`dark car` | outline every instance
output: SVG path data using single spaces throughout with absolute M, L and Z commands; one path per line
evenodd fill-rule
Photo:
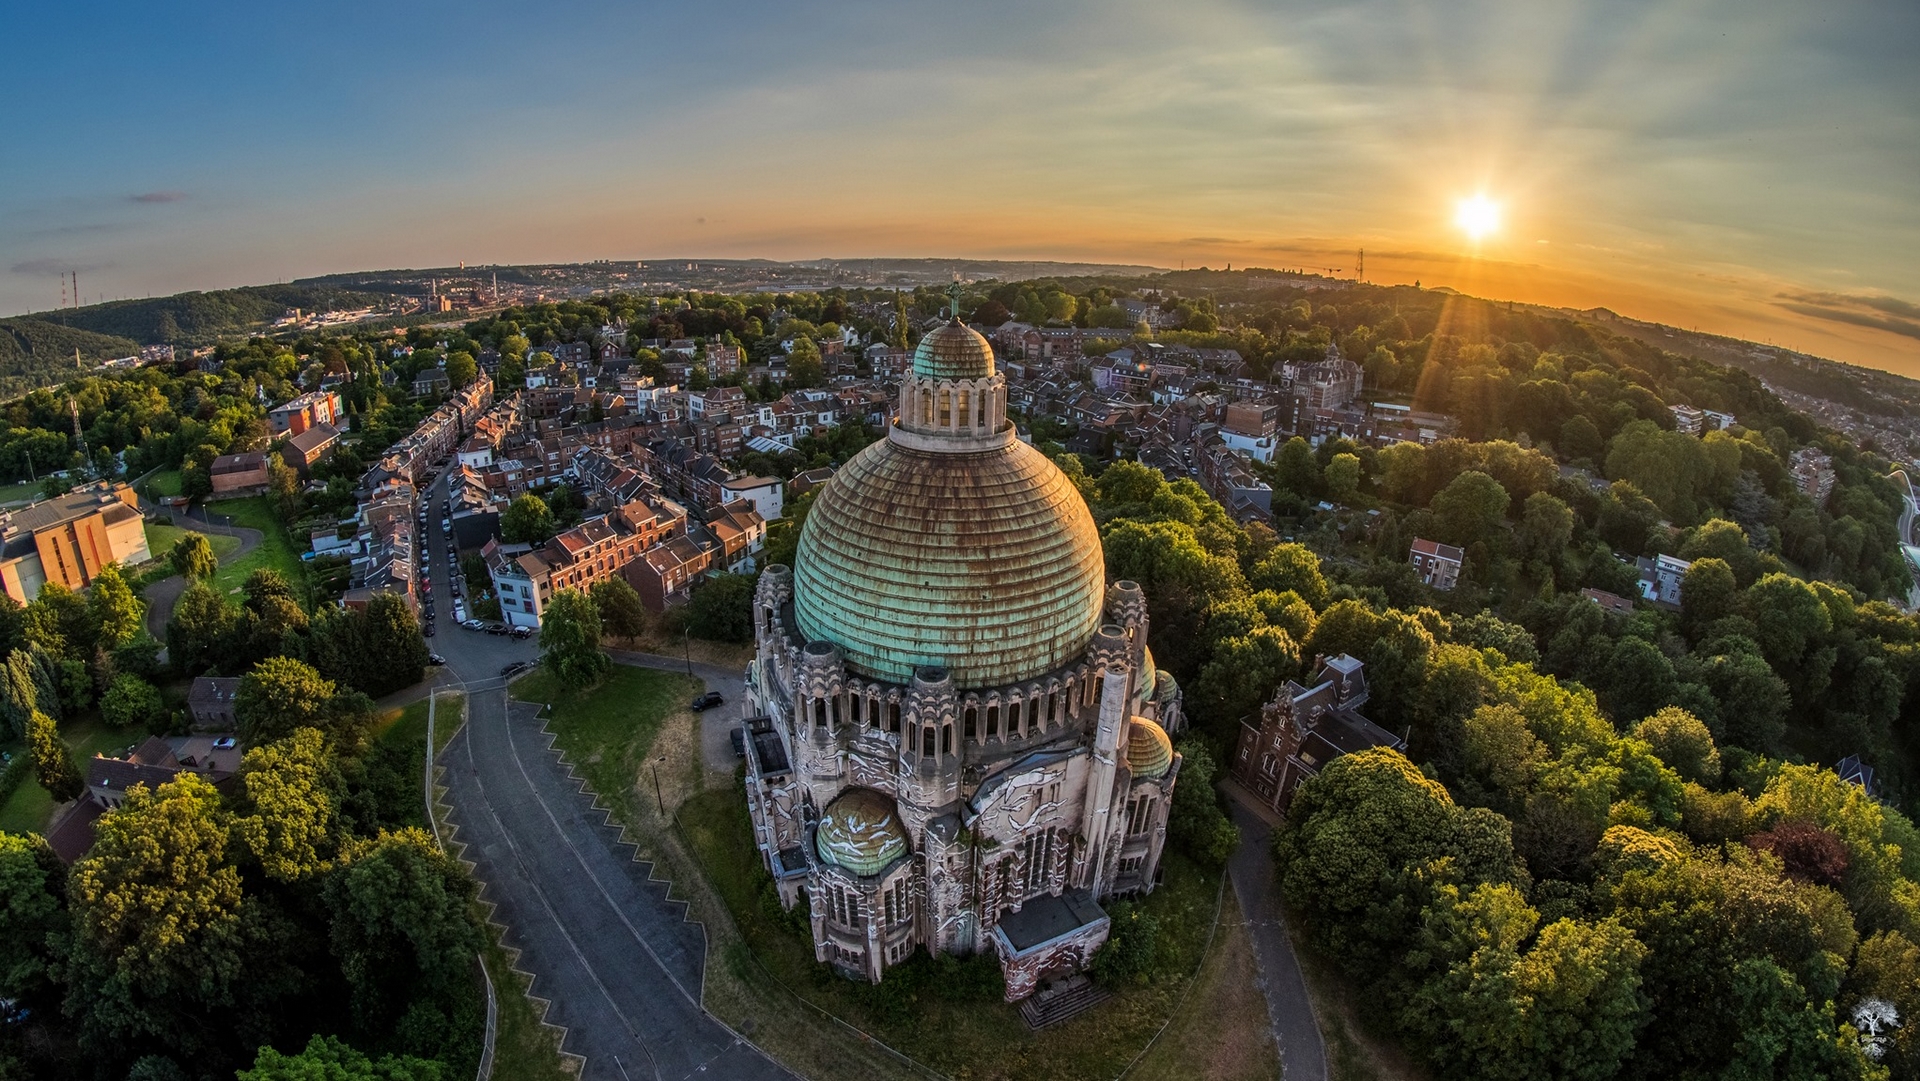
M 422 629 L 422 633 L 424 637 L 433 637 L 435 634 L 435 626 L 430 620 Z
M 724 698 L 719 692 L 709 691 L 695 698 L 690 704 L 690 709 L 695 712 L 702 712 L 706 710 L 723 704 Z
M 511 676 L 529 668 L 534 667 L 535 662 L 529 661 L 517 661 L 504 666 L 501 670 L 501 676 Z
M 743 726 L 734 726 L 729 732 L 733 752 L 736 757 L 744 757 L 746 744 L 745 735 L 745 730 Z
M 427 662 L 429 666 L 445 666 L 447 663 L 445 658 L 435 653 L 430 653 Z
M 525 639 L 531 637 L 533 633 L 533 629 L 525 626 L 518 626 L 511 629 L 510 634 L 517 639 Z

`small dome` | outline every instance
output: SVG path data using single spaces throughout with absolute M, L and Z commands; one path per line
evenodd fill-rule
M 1156 779 L 1166 774 L 1172 763 L 1173 748 L 1167 733 L 1155 722 L 1144 717 L 1134 716 L 1129 725 L 1127 763 L 1134 777 L 1142 779 Z
M 865 788 L 853 788 L 844 792 L 828 804 L 817 827 L 815 846 L 819 859 L 861 876 L 874 876 L 908 851 L 908 841 L 904 828 L 895 813 L 893 801 L 880 792 Z
M 996 370 L 991 346 L 984 337 L 955 319 L 925 335 L 919 343 L 914 356 L 913 366 L 916 376 L 932 379 L 979 379 L 993 376 Z
M 1157 671 L 1156 676 L 1157 700 L 1163 702 L 1172 701 L 1179 693 L 1180 689 L 1172 673 L 1162 669 Z

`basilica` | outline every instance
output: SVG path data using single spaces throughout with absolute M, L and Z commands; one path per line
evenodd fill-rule
M 1083 968 L 1109 934 L 1105 900 L 1152 891 L 1181 762 L 1169 738 L 1182 728 L 1180 688 L 1152 662 L 1145 599 L 1137 584 L 1106 580 L 1100 538 L 1086 503 L 1065 473 L 1017 437 L 989 343 L 955 318 L 922 339 L 900 389 L 898 420 L 819 490 L 803 526 L 793 567 L 767 567 L 755 597 L 756 657 L 748 672 L 746 789 L 758 847 L 787 907 L 806 899 L 817 960 L 871 982 L 915 952 L 998 955 L 1011 1001 L 1028 996 L 1045 980 Z

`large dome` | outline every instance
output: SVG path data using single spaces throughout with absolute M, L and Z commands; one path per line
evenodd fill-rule
M 794 570 L 794 607 L 798 628 L 809 639 L 837 643 L 850 667 L 873 678 L 905 684 L 919 666 L 945 666 L 957 687 L 995 686 L 1031 678 L 1062 666 L 1084 650 L 1101 618 L 1105 566 L 1097 530 L 1084 500 L 1068 478 L 1041 453 L 1014 439 L 996 449 L 965 453 L 922 451 L 886 439 L 865 449 L 819 490 L 802 530 Z
M 915 374 L 928 379 L 981 379 L 993 376 L 996 370 L 992 348 L 984 337 L 955 319 L 927 333 L 918 344 L 912 361 Z

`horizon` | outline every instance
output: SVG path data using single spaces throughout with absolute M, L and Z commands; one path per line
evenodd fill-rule
M 1480 4 L 1446 16 L 1405 0 L 1376 0 L 1337 12 L 1214 1 L 1173 12 L 1142 4 L 1097 12 L 1074 3 L 958 10 L 859 3 L 790 9 L 741 0 L 717 14 L 581 4 L 563 10 L 352 8 L 315 15 L 214 5 L 180 16 L 110 3 L 27 13 L 26 37 L 86 47 L 37 49 L 0 77 L 16 153 L 0 166 L 0 311 L 57 310 L 63 275 L 78 271 L 84 301 L 206 290 L 412 265 L 580 263 L 649 251 L 700 251 L 708 259 L 928 258 L 1296 268 L 1349 277 L 1362 247 L 1371 283 L 1445 286 L 1488 299 L 1587 309 L 1760 342 L 1909 375 L 1920 374 L 1920 213 L 1919 10 L 1887 4 L 1810 12 L 1790 3 Z M 1496 206 L 1501 226 L 1476 241 L 1453 224 L 1457 203 L 1483 195 Z M 154 73 L 156 48 L 190 74 Z

